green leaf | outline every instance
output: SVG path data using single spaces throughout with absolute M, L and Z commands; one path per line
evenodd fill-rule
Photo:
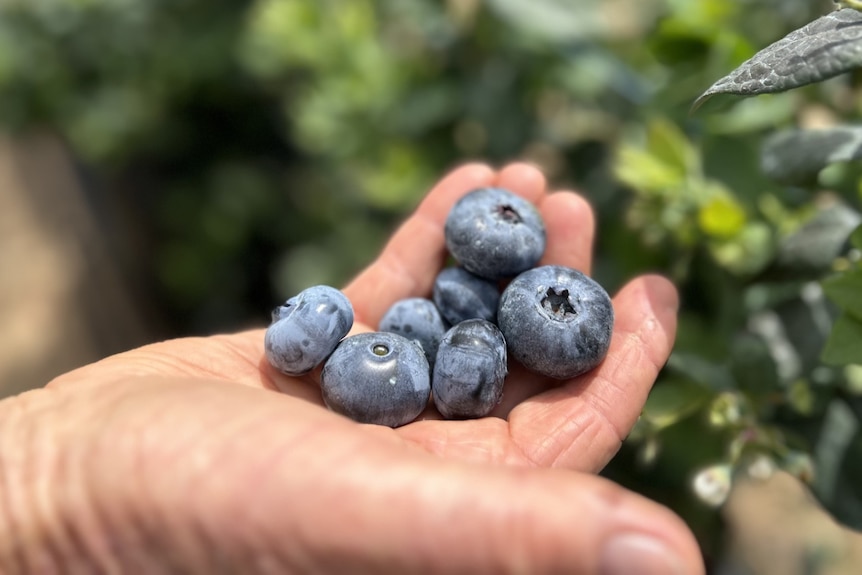
M 761 155 L 761 165 L 764 173 L 778 182 L 805 186 L 816 183 L 819 172 L 830 164 L 855 160 L 862 158 L 862 126 L 840 126 L 835 128 L 815 130 L 786 130 L 775 133 L 764 144 Z
M 647 130 L 647 148 L 649 152 L 665 164 L 682 174 L 699 174 L 701 170 L 698 154 L 684 132 L 675 123 L 663 118 L 656 118 L 649 122 Z
M 814 488 L 818 496 L 828 501 L 833 501 L 843 461 L 848 448 L 859 430 L 860 424 L 854 413 L 847 403 L 836 398 L 829 405 L 825 414 L 821 432 L 817 444 L 814 449 L 816 472 L 814 483 Z
M 560 41 L 569 41 L 595 37 L 601 31 L 601 23 L 594 2 L 571 3 L 558 0 L 537 0 L 527 3 L 516 0 L 490 0 L 488 4 L 502 19 L 517 27 L 534 33 L 545 39 Z
M 731 362 L 730 369 L 740 388 L 752 395 L 764 396 L 773 394 L 782 387 L 775 359 L 765 338 L 746 331 L 734 338 L 731 345 L 730 358 Z
M 649 152 L 629 145 L 622 145 L 618 151 L 614 164 L 614 172 L 617 179 L 634 190 L 641 191 L 661 197 L 673 194 L 673 190 L 682 185 L 686 174 L 680 171 L 677 166 L 669 165 Z
M 846 388 L 852 395 L 862 398 L 862 365 L 850 364 L 844 367 L 843 372 Z
M 704 385 L 713 391 L 728 391 L 736 388 L 736 384 L 727 366 L 711 362 L 707 359 L 693 353 L 686 353 L 674 352 L 669 359 L 667 365 L 670 369 L 689 378 L 694 382 Z
M 858 226 L 850 236 L 850 243 L 854 248 L 858 250 L 862 250 L 862 226 Z
M 831 500 L 826 501 L 827 508 L 838 522 L 858 531 L 862 528 L 862 438 L 857 419 L 856 432 L 844 451 L 842 464 L 835 479 L 833 492 Z
M 827 297 L 833 301 L 837 306 L 858 319 L 862 321 L 862 269 L 852 269 L 840 274 L 827 278 L 823 282 L 823 290 Z
M 756 54 L 728 75 L 716 82 L 695 101 L 693 108 L 697 108 L 714 94 L 732 94 L 744 96 L 781 92 L 805 85 L 825 80 L 853 69 L 862 66 L 862 13 L 855 10 L 838 10 L 830 13 L 789 34 Z
M 834 261 L 841 253 L 850 234 L 860 224 L 860 215 L 856 210 L 843 204 L 837 203 L 822 209 L 800 228 L 780 242 L 777 255 L 772 270 L 775 276 L 785 279 L 798 279 L 818 277 L 832 268 Z
M 661 430 L 693 414 L 706 404 L 711 396 L 710 391 L 702 386 L 692 382 L 678 379 L 671 379 L 656 385 L 651 392 L 644 407 L 643 416 L 656 430 Z
M 797 413 L 808 416 L 812 416 L 815 405 L 815 399 L 814 392 L 810 383 L 805 380 L 801 379 L 792 383 L 787 390 L 786 398 L 790 407 L 794 409 Z
M 780 126 L 784 126 L 792 122 L 797 112 L 798 103 L 796 98 L 791 94 L 774 94 L 741 101 L 726 111 L 717 110 L 703 120 L 710 134 L 736 136 L 774 130 Z
M 716 197 L 703 204 L 698 213 L 698 220 L 699 226 L 704 233 L 712 238 L 725 239 L 731 238 L 739 234 L 745 225 L 747 217 L 744 209 L 731 195 Z
M 854 269 L 825 279 L 822 283 L 825 294 L 835 303 L 846 312 L 862 322 L 862 269 Z
M 744 226 L 734 237 L 720 241 L 712 241 L 708 247 L 718 263 L 727 270 L 735 274 L 749 274 L 758 272 L 767 265 L 774 251 L 774 243 L 771 230 L 762 222 L 754 221 Z
M 836 321 L 822 353 L 821 358 L 823 362 L 832 365 L 862 364 L 862 321 L 846 313 L 840 316 Z
M 574 2 L 567 0 L 532 0 L 528 2 L 521 0 L 488 0 L 487 4 L 495 12 L 498 17 L 520 30 L 533 34 L 544 40 L 562 43 L 605 38 L 628 33 L 641 27 L 645 27 L 651 19 L 649 2 L 624 2 L 622 6 L 616 6 L 614 10 L 625 11 L 625 17 L 609 16 L 602 0 L 581 0 Z
M 614 165 L 615 174 L 618 180 L 635 190 L 647 192 L 662 197 L 671 197 L 693 175 L 700 175 L 701 168 L 699 155 L 683 131 L 672 122 L 664 118 L 654 118 L 648 122 L 645 137 L 645 142 L 625 143 L 618 148 Z

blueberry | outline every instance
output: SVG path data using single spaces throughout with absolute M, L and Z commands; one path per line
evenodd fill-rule
M 417 341 L 421 344 L 425 352 L 429 365 L 433 366 L 440 342 L 448 327 L 434 303 L 430 300 L 425 298 L 409 298 L 398 301 L 389 308 L 381 320 L 378 327 L 380 331 L 395 333 Z
M 354 319 L 354 313 L 351 303 L 343 293 L 336 289 L 328 286 L 314 286 L 304 290 L 287 301 L 272 312 L 272 322 L 265 332 L 265 353 L 270 364 L 283 373 L 294 376 L 305 374 L 312 370 L 326 359 L 352 327 Z
M 504 382 L 507 373 L 507 361 L 506 342 L 501 332 L 494 324 L 482 319 L 470 319 L 453 326 L 446 334 L 441 343 L 432 377 L 432 396 L 435 405 L 443 416 L 450 419 L 484 417 L 501 401 Z
M 430 395 L 430 370 L 423 349 L 417 342 L 393 333 L 372 332 L 353 335 L 343 340 L 325 363 L 321 375 L 321 390 L 325 404 L 333 411 L 362 423 L 369 423 L 397 427 L 415 420 L 428 404 Z
M 503 292 L 498 311 L 498 324 L 507 341 L 509 353 L 531 371 L 558 379 L 568 379 L 589 371 L 598 365 L 607 354 L 613 329 L 614 313 L 610 298 L 603 287 L 580 271 L 560 266 L 543 266 L 525 272 L 516 277 Z
M 493 280 L 511 277 L 536 265 L 544 252 L 546 243 L 546 234 L 543 220 L 533 204 L 509 191 L 501 188 L 481 188 L 470 192 L 455 203 L 447 217 L 444 230 L 447 248 L 453 257 L 467 270 L 479 276 Z
M 495 282 L 479 277 L 460 267 L 450 267 L 442 270 L 435 280 L 433 291 L 433 300 L 442 315 L 452 326 L 466 320 L 477 318 L 495 322 L 500 292 Z

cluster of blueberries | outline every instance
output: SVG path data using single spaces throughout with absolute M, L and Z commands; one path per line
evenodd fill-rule
M 453 420 L 487 416 L 502 399 L 509 355 L 535 374 L 557 379 L 569 379 L 595 368 L 608 353 L 614 318 L 610 297 L 601 285 L 579 271 L 561 266 L 537 266 L 546 246 L 545 225 L 535 205 L 503 188 L 481 188 L 468 193 L 454 205 L 445 222 L 446 248 L 459 265 L 443 269 L 435 280 L 432 297 L 398 300 L 384 315 L 376 332 L 348 335 L 355 317 L 350 302 L 342 292 L 326 285 L 307 288 L 274 310 L 264 339 L 267 360 L 282 373 L 294 376 L 306 374 L 322 364 L 320 385 L 324 403 L 332 410 L 360 422 L 398 427 L 417 419 L 431 400 L 442 415 Z

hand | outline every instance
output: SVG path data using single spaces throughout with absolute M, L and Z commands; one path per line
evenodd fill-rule
M 293 379 L 273 371 L 263 357 L 263 329 L 222 336 L 171 340 L 115 356 L 57 378 L 46 387 L 0 402 L 0 573 L 71 571 L 213 573 L 454 573 L 703 573 L 696 541 L 681 520 L 665 508 L 594 475 L 615 453 L 635 421 L 674 340 L 677 299 L 674 288 L 663 278 L 648 276 L 632 280 L 614 299 L 616 322 L 610 353 L 599 369 L 568 382 L 552 382 L 514 368 L 507 381 L 504 400 L 492 417 L 466 421 L 443 421 L 430 409 L 420 420 L 397 429 L 354 423 L 325 409 L 313 377 Z M 479 164 L 461 167 L 442 180 L 394 235 L 377 260 L 344 290 L 355 306 L 358 331 L 371 329 L 395 299 L 428 294 L 445 257 L 443 222 L 455 200 L 472 188 L 500 184 L 535 202 L 547 223 L 548 247 L 543 261 L 589 271 L 594 222 L 586 201 L 571 192 L 548 193 L 540 172 L 520 163 L 497 172 Z

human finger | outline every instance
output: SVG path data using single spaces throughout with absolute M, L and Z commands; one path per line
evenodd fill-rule
M 531 164 L 520 162 L 516 162 L 507 165 L 497 173 L 494 185 L 508 190 L 524 198 L 537 205 L 543 201 L 547 190 L 547 181 L 541 170 Z
M 459 198 L 473 189 L 490 186 L 503 187 L 535 204 L 541 203 L 546 193 L 546 180 L 540 170 L 526 163 L 512 163 L 496 173 L 487 166 L 480 164 L 472 164 L 459 168 L 444 178 L 428 195 L 413 214 L 399 227 L 376 260 L 345 288 L 345 292 L 354 304 L 358 320 L 374 327 L 394 301 L 408 297 L 426 297 L 430 293 L 433 281 L 445 261 L 446 255 L 444 224 L 451 208 Z
M 589 275 L 591 267 L 595 222 L 593 211 L 588 202 L 578 194 L 568 191 L 554 192 L 544 198 L 539 207 L 546 226 L 547 234 L 547 246 L 540 265 L 561 265 L 573 268 Z
M 420 204 L 414 213 L 398 228 L 375 261 L 362 271 L 344 290 L 354 307 L 358 321 L 375 327 L 386 310 L 396 301 L 407 297 L 424 296 L 430 293 L 433 280 L 445 261 L 446 251 L 444 233 L 444 224 L 449 211 L 457 199 L 472 189 L 489 186 L 493 183 L 495 175 L 492 169 L 482 164 L 471 164 L 456 169 L 440 181 Z

